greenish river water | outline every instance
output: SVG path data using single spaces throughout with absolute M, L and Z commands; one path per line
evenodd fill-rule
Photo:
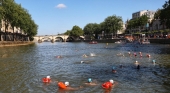
M 107 45 L 106 43 L 90 44 L 82 42 L 72 43 L 67 43 L 57 42 L 53 43 L 47 42 L 37 43 L 33 45 L 22 46 L 8 47 L 0 47 L 0 93 L 169 93 L 170 89 L 170 45 L 163 45 L 155 44 L 143 45 L 127 43 L 128 44 L 120 44 L 110 43 Z M 73 91 L 60 90 L 57 85 L 56 81 L 63 81 L 61 82 L 70 81 L 70 86 L 75 87 L 84 86 L 81 89 Z M 105 91 L 101 86 L 102 84 L 110 79 L 113 79 L 119 83 L 110 91 Z M 90 78 L 99 84 L 95 86 L 87 86 L 83 84 Z M 52 82 L 47 84 L 42 82 L 42 78 L 48 76 L 46 75 L 51 75 Z M 140 65 L 140 70 L 136 69 L 135 61 L 138 61 Z M 113 65 L 116 69 L 118 73 L 112 73 L 112 69 Z M 136 56 L 129 56 L 128 52 L 135 53 L 138 55 Z M 82 57 L 84 53 L 89 57 Z M 139 56 L 139 52 L 142 52 L 142 57 Z M 149 59 L 146 55 L 151 54 L 151 56 Z M 61 58 L 57 58 L 57 56 L 62 56 Z M 119 55 L 121 52 L 124 56 Z M 157 61 L 153 64 L 153 60 Z M 124 65 L 120 68 L 120 64 Z M 81 63 L 82 60 L 85 63 Z

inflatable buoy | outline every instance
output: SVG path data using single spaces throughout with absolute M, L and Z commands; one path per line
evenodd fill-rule
M 104 89 L 108 89 L 111 88 L 112 84 L 111 82 L 106 82 L 102 84 L 102 86 Z
M 66 87 L 64 83 L 63 82 L 59 82 L 58 84 L 59 88 L 64 89 L 66 89 Z
M 50 76 L 48 76 L 46 77 L 41 80 L 45 83 L 47 83 L 51 82 Z

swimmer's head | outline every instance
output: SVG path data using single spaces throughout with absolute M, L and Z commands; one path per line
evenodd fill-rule
M 135 62 L 138 63 L 138 61 Z
M 90 77 L 88 80 L 89 83 L 93 81 L 92 80 Z
M 69 82 L 65 82 L 65 86 L 68 86 L 69 84 Z
M 81 61 L 82 64 L 84 61 Z
M 47 76 L 47 78 L 50 78 L 50 76 Z
M 115 81 L 111 79 L 111 80 L 108 81 L 113 84 L 114 82 Z
M 153 63 L 155 63 L 155 60 L 153 60 Z
M 113 65 L 112 70 L 115 70 L 115 67 Z

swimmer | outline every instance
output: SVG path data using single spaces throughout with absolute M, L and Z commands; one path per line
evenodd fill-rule
M 95 85 L 99 85 L 96 83 L 91 81 L 93 80 L 90 78 L 89 78 L 87 83 L 85 83 L 83 84 L 94 86 Z
M 84 63 L 84 61 L 81 61 L 81 63 Z
M 57 58 L 61 58 L 61 56 L 57 56 Z
M 85 55 L 84 53 L 83 57 L 87 57 L 86 53 Z
M 45 83 L 50 83 L 51 81 L 51 80 L 50 76 L 46 76 L 48 77 L 45 77 L 41 80 Z
M 117 72 L 114 66 L 112 68 L 112 72 L 115 73 Z
M 140 63 L 137 61 L 135 61 L 135 64 L 138 65 Z
M 106 89 L 110 89 L 114 88 L 114 86 L 118 84 L 117 82 L 111 79 L 110 81 L 109 79 L 109 81 L 102 84 L 102 88 Z
M 129 55 L 132 55 L 130 54 L 132 53 L 128 52 Z
M 134 54 L 135 58 L 137 55 L 135 52 Z
M 140 69 L 140 65 L 137 65 L 137 69 L 139 70 Z
M 122 68 L 123 68 L 123 65 L 121 63 L 119 67 Z
M 64 82 L 66 83 L 55 81 L 58 83 L 58 87 L 61 89 L 66 90 L 77 90 L 81 88 L 82 88 L 82 86 L 75 88 L 69 86 L 69 82 Z
M 156 62 L 155 60 L 152 61 L 154 65 Z
M 151 55 L 147 54 L 147 57 L 150 58 L 150 56 Z

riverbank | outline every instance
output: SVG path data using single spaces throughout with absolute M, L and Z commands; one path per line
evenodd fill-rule
M 27 45 L 34 44 L 36 42 L 28 41 L 0 41 L 0 47 L 11 46 L 16 46 Z
M 147 39 L 151 42 L 149 43 L 162 44 L 170 44 L 170 39 L 160 38 L 161 39 L 157 38 L 157 39 L 152 38 Z M 117 41 L 121 41 L 119 40 L 124 41 L 125 41 L 127 40 L 122 38 L 118 38 L 116 39 L 112 39 L 98 40 L 94 40 L 95 41 L 97 41 L 99 43 L 115 43 Z M 75 41 L 72 42 L 88 42 L 93 41 L 93 40 L 75 40 Z

